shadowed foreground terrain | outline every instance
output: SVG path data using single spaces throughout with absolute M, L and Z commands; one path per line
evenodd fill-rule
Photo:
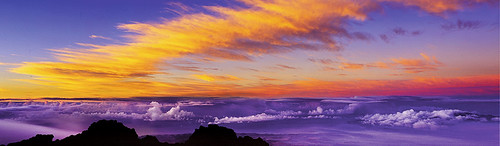
M 159 142 L 157 138 L 153 136 L 146 136 L 139 138 L 135 130 L 127 127 L 115 120 L 101 120 L 91 124 L 88 129 L 79 134 L 69 136 L 63 139 L 53 141 L 54 135 L 43 135 L 39 134 L 34 137 L 14 143 L 11 143 L 6 146 L 31 146 L 35 145 L 40 146 L 87 146 L 91 145 L 98 146 L 159 146 L 176 145 L 180 146 L 211 145 L 218 145 L 259 146 L 268 146 L 269 144 L 261 138 L 254 139 L 248 136 L 242 137 L 237 137 L 236 133 L 231 129 L 225 127 L 221 127 L 217 125 L 209 125 L 206 127 L 202 126 L 193 133 L 185 143 L 178 143 L 172 144 Z

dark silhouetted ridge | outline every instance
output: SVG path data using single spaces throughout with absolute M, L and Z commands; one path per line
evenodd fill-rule
M 91 124 L 88 129 L 79 134 L 69 136 L 61 140 L 51 141 L 55 137 L 52 135 L 41 135 L 39 134 L 29 139 L 14 143 L 11 143 L 6 146 L 162 146 L 173 145 L 184 146 L 182 145 L 195 146 L 201 145 L 208 146 L 268 146 L 269 144 L 260 138 L 254 139 L 248 136 L 242 137 L 237 137 L 235 132 L 231 129 L 215 125 L 209 125 L 206 127 L 200 126 L 189 138 L 185 143 L 181 143 L 171 144 L 159 142 L 159 141 L 156 137 L 147 135 L 142 138 L 139 138 L 135 130 L 127 127 L 115 120 L 101 120 Z
M 185 143 L 185 145 L 192 146 L 200 146 L 198 145 L 211 146 L 229 145 L 240 146 L 268 146 L 269 144 L 260 138 L 256 139 L 247 136 L 243 137 L 237 137 L 236 133 L 231 129 L 211 124 L 206 127 L 200 126 L 200 128 L 195 130 L 195 131 Z
M 81 133 L 76 135 L 72 135 L 63 139 L 59 141 L 53 142 L 57 145 L 87 146 L 92 145 L 125 145 L 136 146 L 141 145 L 141 142 L 137 135 L 135 130 L 127 127 L 120 123 L 115 120 L 100 120 L 100 121 L 92 123 L 89 128 Z
M 8 144 L 8 146 L 48 146 L 52 144 L 53 143 L 52 139 L 55 137 L 52 135 L 47 135 L 37 134 L 37 135 L 33 137 L 26 140 L 23 140 L 19 142 Z

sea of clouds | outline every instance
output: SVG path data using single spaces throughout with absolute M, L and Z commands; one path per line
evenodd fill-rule
M 453 109 L 442 110 L 426 111 L 417 111 L 410 109 L 402 112 L 398 112 L 393 114 L 372 114 L 366 115 L 360 118 L 364 124 L 380 125 L 393 126 L 400 126 L 416 128 L 425 128 L 436 129 L 443 126 L 465 121 L 478 121 L 482 122 L 495 121 L 499 121 L 498 116 L 486 115 L 481 115 L 469 112 Z
M 378 130 L 402 129 L 406 134 L 423 130 L 445 131 L 454 126 L 498 124 L 499 120 L 498 110 L 499 102 L 496 98 L 466 98 L 432 97 L 392 96 L 378 97 L 319 98 L 292 98 L 270 99 L 242 98 L 142 98 L 120 99 L 55 99 L 33 100 L 0 100 L 0 133 L 10 132 L 14 134 L 0 138 L 0 143 L 10 142 L 22 138 L 28 138 L 34 134 L 43 132 L 55 134 L 57 139 L 85 129 L 91 122 L 101 119 L 115 119 L 137 129 L 139 134 L 188 133 L 200 125 L 215 124 L 225 125 L 242 132 L 258 133 L 262 131 L 269 133 L 299 133 L 306 131 L 317 133 L 322 131 L 312 129 L 311 127 L 340 130 L 346 132 L 358 128 L 374 128 Z M 14 130 L 12 125 L 22 125 L 22 127 L 33 127 L 18 131 Z

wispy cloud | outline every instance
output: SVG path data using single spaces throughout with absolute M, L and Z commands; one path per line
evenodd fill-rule
M 499 93 L 498 82 L 499 78 L 498 75 L 486 75 L 482 76 L 475 76 L 448 78 L 440 77 L 418 77 L 413 79 L 403 80 L 371 80 L 329 81 L 313 80 L 315 79 L 298 81 L 289 84 L 275 85 L 267 85 L 244 88 L 234 88 L 230 91 L 227 91 L 225 94 L 231 95 L 244 93 L 248 96 L 267 97 L 338 97 L 364 95 L 470 95 L 493 94 Z
M 171 2 L 167 3 L 168 8 L 164 8 L 169 12 L 179 15 L 183 15 L 187 14 L 192 11 L 194 11 L 194 9 L 190 7 L 179 2 Z
M 103 39 L 110 40 L 112 39 L 107 37 L 96 35 L 90 35 L 89 38 L 96 39 Z
M 144 87 L 153 86 L 168 87 L 169 83 L 153 81 L 150 77 L 157 74 L 164 74 L 160 67 L 164 65 L 163 61 L 188 55 L 194 57 L 231 60 L 251 60 L 251 56 L 263 54 L 286 52 L 298 49 L 309 49 L 337 50 L 339 44 L 330 36 L 347 37 L 352 35 L 341 26 L 349 19 L 364 20 L 368 11 L 372 10 L 373 3 L 369 2 L 354 3 L 349 1 L 295 1 L 291 2 L 277 1 L 241 1 L 249 8 L 233 8 L 218 6 L 210 6 L 204 7 L 216 15 L 200 13 L 182 15 L 175 19 L 168 20 L 158 23 L 144 23 L 122 24 L 117 27 L 134 34 L 128 36 L 132 41 L 123 45 L 110 44 L 106 45 L 80 44 L 84 48 L 78 49 L 63 49 L 53 50 L 59 62 L 25 62 L 22 66 L 11 70 L 16 73 L 32 75 L 38 77 L 31 80 L 24 80 L 29 82 L 59 87 L 65 89 L 82 91 L 84 87 L 88 88 L 88 92 L 107 94 L 95 91 L 112 88 L 125 91 L 131 89 L 147 91 Z M 132 84 L 142 84 L 132 88 L 128 88 Z M 310 13 L 310 9 L 321 13 Z
M 261 76 L 256 76 L 259 80 L 264 81 L 281 81 L 279 79 L 267 77 Z
M 236 123 L 251 122 L 255 122 L 266 121 L 282 119 L 290 119 L 297 118 L 297 117 L 285 115 L 269 115 L 265 113 L 260 113 L 262 114 L 258 114 L 244 117 L 227 117 L 219 118 L 215 117 L 213 124 L 230 123 Z
M 412 31 L 408 30 L 405 29 L 400 27 L 395 27 L 397 28 L 393 28 L 389 33 L 384 34 L 380 34 L 379 37 L 379 38 L 387 43 L 389 43 L 391 39 L 393 39 L 397 37 L 398 36 L 416 36 L 422 34 L 422 31 L 416 30 Z
M 326 71 L 336 71 L 341 69 L 339 69 L 334 67 L 330 67 L 326 66 L 321 68 L 323 69 L 321 70 Z
M 438 67 L 443 66 L 443 65 L 444 64 L 437 60 L 435 56 L 430 57 L 423 53 L 420 53 L 420 55 L 425 59 L 407 59 L 403 58 L 393 59 L 391 60 L 397 65 L 402 66 L 402 70 L 403 69 L 408 73 L 417 73 L 427 71 L 437 70 Z
M 426 12 L 437 14 L 468 8 L 476 3 L 495 2 L 486 0 L 439 0 L 435 1 L 419 0 L 412 1 L 400 0 L 365 0 L 355 1 L 341 0 L 335 1 L 313 0 L 241 0 L 242 7 L 207 6 L 203 7 L 207 12 L 186 13 L 191 9 L 179 3 L 171 3 L 176 7 L 175 12 L 180 16 L 170 19 L 165 19 L 160 22 L 121 24 L 117 28 L 131 33 L 127 37 L 130 41 L 126 43 L 98 45 L 90 44 L 83 44 L 78 48 L 53 49 L 56 61 L 26 62 L 10 71 L 15 73 L 31 75 L 34 79 L 21 79 L 27 82 L 51 86 L 77 93 L 83 96 L 137 96 L 124 94 L 124 92 L 134 90 L 137 95 L 146 96 L 168 95 L 175 92 L 180 95 L 193 95 L 197 88 L 210 86 L 204 83 L 194 82 L 187 83 L 160 81 L 156 78 L 160 75 L 170 74 L 164 69 L 172 68 L 165 61 L 186 57 L 194 59 L 217 61 L 252 61 L 257 56 L 289 52 L 296 50 L 314 50 L 339 51 L 341 47 L 339 40 L 369 40 L 370 36 L 361 32 L 350 31 L 346 26 L 353 21 L 363 21 L 367 19 L 370 13 L 380 11 L 381 6 L 388 3 L 406 6 L 417 7 Z M 200 76 L 206 80 L 236 80 L 236 78 L 225 76 L 207 76 Z M 218 89 L 226 89 L 236 84 L 217 84 Z M 180 69 L 196 71 L 196 67 L 176 67 Z M 399 59 L 395 61 L 404 66 L 409 60 Z M 344 65 L 344 68 L 359 68 L 359 65 Z M 91 38 L 107 38 L 92 34 Z M 279 66 L 288 69 L 296 68 L 289 66 Z M 408 70 L 412 70 L 413 65 L 407 65 Z M 418 68 L 413 70 L 420 71 L 428 69 Z
M 319 60 L 309 59 L 310 61 L 315 63 L 319 63 L 323 65 L 322 69 L 326 71 L 345 70 L 362 70 L 371 68 L 388 69 L 403 70 L 407 73 L 418 73 L 428 71 L 438 70 L 438 68 L 444 66 L 444 64 L 438 60 L 435 56 L 429 56 L 423 53 L 419 53 L 422 59 L 401 58 L 403 57 L 397 58 L 392 58 L 390 62 L 385 62 L 379 61 L 371 63 L 352 63 L 344 59 L 345 62 L 341 62 L 339 63 L 331 61 L 324 61 Z M 332 64 L 339 64 L 337 67 L 327 66 Z
M 220 76 L 218 75 L 214 75 L 200 74 L 202 75 L 195 74 L 197 75 L 192 75 L 195 77 L 201 80 L 212 82 L 213 81 L 228 81 L 241 80 L 241 79 L 235 76 L 229 75 Z
M 286 65 L 281 64 L 277 64 L 276 66 L 282 69 L 289 69 L 294 70 L 298 68 Z
M 394 2 L 407 6 L 411 6 L 416 7 L 427 12 L 443 16 L 447 12 L 461 10 L 470 7 L 474 6 L 480 3 L 488 3 L 494 6 L 498 4 L 498 0 L 431 0 L 433 1 L 425 0 L 379 0 L 377 1 L 386 2 Z
M 440 26 L 445 30 L 449 31 L 456 30 L 471 30 L 479 28 L 481 23 L 478 21 L 472 21 L 460 20 L 460 19 L 456 21 L 456 22 L 444 24 Z
M 315 63 L 319 63 L 323 65 L 330 65 L 334 63 L 335 63 L 337 62 L 330 59 L 319 59 L 309 58 L 308 60 Z
M 351 63 L 343 62 L 341 66 L 339 66 L 339 68 L 344 70 L 349 69 L 362 69 L 366 66 L 363 64 Z
M 179 65 L 175 65 L 171 64 L 173 65 L 169 65 L 170 69 L 182 70 L 183 71 L 199 72 L 203 72 L 207 70 L 218 70 L 218 68 L 206 68 L 194 66 L 189 66 Z
M 0 66 L 18 66 L 22 64 L 12 63 L 8 63 L 0 62 Z
M 399 28 L 395 28 L 392 30 L 395 34 L 400 35 L 405 35 L 407 31 L 407 30 L 402 29 L 401 27 L 397 27 Z

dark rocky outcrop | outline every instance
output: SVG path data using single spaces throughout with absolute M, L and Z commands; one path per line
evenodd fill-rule
M 76 135 L 72 135 L 61 140 L 56 140 L 53 145 L 60 146 L 88 146 L 92 145 L 113 146 L 125 145 L 132 146 L 142 146 L 144 141 L 150 142 L 150 141 L 139 139 L 134 129 L 131 129 L 118 122 L 115 120 L 100 120 L 100 121 L 92 123 L 89 128 L 81 133 Z M 157 140 L 156 143 L 154 144 L 160 144 Z M 144 137 L 150 139 L 152 138 Z
M 92 123 L 88 129 L 79 134 L 69 136 L 61 140 L 51 141 L 55 137 L 52 135 L 37 135 L 29 139 L 14 143 L 11 143 L 6 146 L 158 146 L 177 145 L 181 146 L 185 145 L 190 146 L 196 146 L 200 145 L 209 146 L 262 146 L 268 146 L 269 144 L 260 138 L 254 139 L 248 136 L 242 137 L 237 137 L 236 133 L 231 129 L 215 125 L 209 125 L 206 127 L 200 126 L 189 138 L 185 143 L 181 143 L 171 144 L 159 142 L 157 138 L 153 136 L 146 136 L 139 138 L 135 130 L 127 127 L 115 120 L 100 120 L 100 121 Z
M 23 140 L 19 142 L 9 144 L 8 146 L 48 146 L 52 144 L 53 143 L 52 139 L 55 137 L 52 135 L 47 135 L 37 134 L 37 135 L 33 137 L 26 140 Z
M 261 146 L 270 145 L 260 138 L 256 139 L 247 136 L 243 137 L 237 137 L 236 133 L 231 129 L 224 127 L 223 127 L 216 125 L 209 125 L 206 127 L 200 126 L 200 128 L 195 130 L 195 131 L 185 143 L 185 145 L 192 146 L 197 146 L 202 145 L 209 146 L 232 145 L 243 146 L 247 145 L 256 146 Z

